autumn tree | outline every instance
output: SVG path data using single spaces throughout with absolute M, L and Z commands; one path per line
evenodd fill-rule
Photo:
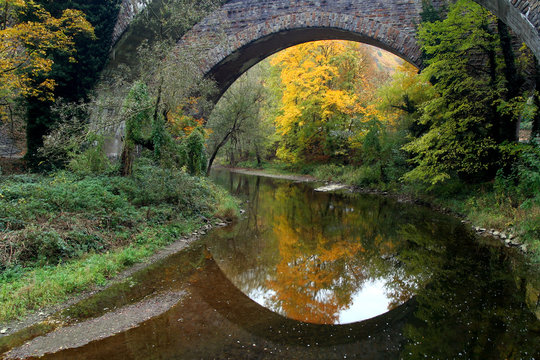
M 61 51 L 68 56 L 70 61 L 75 62 L 75 37 L 82 34 L 93 38 L 93 29 L 81 11 L 68 9 L 64 10 L 59 17 L 54 17 L 42 7 L 33 1 L 21 0 L 2 0 L 0 4 L 1 18 L 0 33 L 0 115 L 5 117 L 16 99 L 23 97 L 28 98 L 34 98 L 40 101 L 52 101 L 54 97 L 54 92 L 57 82 L 50 76 L 54 62 L 49 56 L 51 51 Z
M 54 80 L 56 84 L 53 94 L 54 101 L 41 99 L 34 97 L 26 97 L 24 105 L 26 109 L 27 135 L 27 157 L 33 165 L 44 161 L 48 164 L 53 163 L 52 159 L 44 158 L 41 149 L 43 145 L 43 137 L 55 130 L 61 121 L 62 117 L 56 110 L 58 99 L 63 99 L 62 103 L 69 103 L 89 102 L 91 92 L 98 79 L 105 64 L 109 57 L 109 52 L 111 48 L 112 35 L 120 7 L 121 0 L 33 0 L 54 17 L 60 17 L 62 13 L 68 9 L 74 9 L 84 13 L 86 19 L 94 29 L 95 36 L 91 38 L 82 34 L 73 37 L 73 48 L 75 49 L 77 61 L 72 61 L 72 56 L 61 49 L 50 49 L 47 56 L 54 62 L 49 77 Z M 88 118 L 88 113 L 82 112 L 76 116 L 82 118 Z M 23 20 L 32 20 L 32 14 L 26 14 Z M 67 160 L 62 158 L 61 161 L 53 164 L 61 166 Z M 83 107 L 78 109 L 82 111 Z
M 281 79 L 283 95 L 281 101 L 281 113 L 275 120 L 277 133 L 282 137 L 277 153 L 279 158 L 289 163 L 325 161 L 331 158 L 343 160 L 349 158 L 349 139 L 361 123 L 366 122 L 373 114 L 374 108 L 368 106 L 369 100 L 373 93 L 373 84 L 367 76 L 369 62 L 365 51 L 360 44 L 340 41 L 321 41 L 302 44 L 281 52 L 272 59 L 272 65 L 281 67 Z

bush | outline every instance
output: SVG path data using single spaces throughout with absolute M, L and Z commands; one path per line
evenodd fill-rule
M 153 239 L 144 239 L 145 243 L 160 246 L 175 240 L 182 233 L 197 226 L 202 219 L 216 216 L 233 220 L 238 214 L 238 205 L 221 189 L 204 179 L 191 176 L 182 171 L 152 166 L 152 160 L 143 158 L 136 160 L 132 177 L 113 177 L 89 175 L 79 176 L 63 171 L 46 176 L 30 175 L 17 175 L 3 178 L 2 189 L 0 195 L 0 274 L 18 266 L 28 267 L 57 264 L 90 253 L 99 253 L 138 242 L 142 233 L 149 234 Z
M 510 158 L 506 162 L 514 163 L 508 169 L 500 169 L 497 173 L 494 184 L 494 189 L 498 197 L 506 197 L 511 198 L 514 204 L 533 202 L 540 204 L 540 165 L 540 144 L 533 142 L 527 145 L 521 144 L 516 145 L 512 144 L 505 147 L 506 157 Z
M 104 140 L 102 136 L 94 135 L 89 141 L 90 143 L 88 147 L 82 152 L 72 156 L 68 166 L 73 172 L 80 175 L 99 174 L 103 174 L 109 172 L 113 166 L 107 157 L 104 150 Z
M 209 211 L 211 207 L 209 203 L 212 197 L 210 190 L 203 181 L 193 177 L 181 171 L 156 167 L 149 164 L 149 160 L 142 159 L 135 165 L 133 176 L 127 179 L 123 178 L 115 178 L 111 179 L 114 187 L 121 193 L 130 200 L 133 205 L 140 206 L 158 206 L 162 204 L 170 204 L 175 206 L 174 212 L 201 213 Z
M 317 178 L 322 180 L 333 181 L 338 181 L 342 176 L 346 168 L 346 167 L 342 165 L 326 164 L 325 165 L 321 165 L 317 167 L 313 170 L 312 175 Z
M 204 130 L 197 128 L 191 132 L 191 133 L 184 141 L 185 153 L 186 159 L 186 163 L 189 174 L 194 175 L 204 175 L 206 171 L 207 161 L 205 143 Z
M 92 251 L 98 252 L 107 248 L 105 241 L 97 235 L 78 230 L 60 234 L 57 230 L 46 230 L 42 227 L 38 227 L 34 225 L 31 225 L 23 231 L 18 233 L 12 233 L 4 239 L 0 252 L 0 257 L 2 261 L 2 265 L 0 269 L 5 270 L 20 265 L 46 264 L 55 265 L 64 260 L 75 258 Z

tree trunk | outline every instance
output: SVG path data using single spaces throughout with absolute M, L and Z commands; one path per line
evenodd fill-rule
M 124 144 L 121 156 L 121 164 L 120 171 L 122 177 L 130 176 L 132 173 L 133 162 L 134 156 L 134 144 L 130 141 L 126 139 L 124 143 Z
M 210 157 L 207 168 L 206 175 L 207 176 L 209 175 L 212 165 L 221 147 L 225 145 L 229 137 L 232 133 L 233 130 L 230 130 L 225 136 L 222 140 L 216 147 Z
M 258 147 L 257 145 L 255 148 L 256 157 L 257 161 L 257 165 L 260 167 L 262 162 L 259 148 Z
M 532 121 L 531 139 L 536 139 L 534 138 L 540 137 L 540 66 L 536 57 L 534 57 L 535 67 L 535 88 L 536 86 L 534 97 L 534 103 L 536 107 L 536 111 Z

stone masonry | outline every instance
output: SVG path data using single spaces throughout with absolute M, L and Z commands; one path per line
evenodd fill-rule
M 238 76 L 262 59 L 278 51 L 303 42 L 326 39 L 339 39 L 359 41 L 380 47 L 402 57 L 412 63 L 420 67 L 420 50 L 415 37 L 421 6 L 421 0 L 290 0 L 232 0 L 207 17 L 186 34 L 179 44 L 181 46 L 204 43 L 207 52 L 202 68 L 204 72 L 214 77 L 223 91 L 231 85 Z
M 226 90 L 236 78 L 256 63 L 268 56 L 287 47 L 308 41 L 327 39 L 339 39 L 359 41 L 380 47 L 394 53 L 421 68 L 420 50 L 416 38 L 416 26 L 420 22 L 421 0 L 231 0 L 203 20 L 184 36 L 178 46 L 203 43 L 206 54 L 202 70 L 216 79 L 222 91 Z M 506 22 L 512 29 L 533 51 L 540 59 L 540 0 L 475 0 Z M 445 0 L 436 0 L 435 5 Z
M 137 15 L 145 8 L 147 4 L 153 0 L 122 0 L 122 1 L 115 26 L 112 36 L 112 44 L 114 45 L 120 38 L 127 29 L 129 25 L 135 17 Z
M 201 70 L 215 78 L 223 91 L 241 74 L 263 58 L 287 47 L 308 41 L 327 39 L 340 39 L 360 41 L 383 48 L 421 67 L 419 46 L 416 40 L 416 24 L 420 22 L 421 0 L 231 0 L 198 23 L 177 45 L 198 44 L 207 53 Z M 540 0 L 475 0 L 504 21 L 533 51 L 540 59 Z M 117 41 L 133 18 L 150 0 L 123 0 L 114 35 L 114 41 Z M 435 5 L 449 0 L 434 0 Z

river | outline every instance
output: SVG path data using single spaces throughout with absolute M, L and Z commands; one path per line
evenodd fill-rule
M 538 304 L 538 272 L 516 251 L 506 249 L 494 240 L 478 237 L 457 219 L 423 207 L 377 195 L 355 194 L 345 190 L 330 193 L 315 191 L 316 184 L 240 174 L 220 170 L 213 173 L 213 179 L 243 200 L 246 211 L 237 222 L 213 230 L 199 241 L 117 285 L 68 309 L 61 315 L 84 331 L 84 320 L 102 316 L 112 308 L 120 320 L 123 309 L 131 306 L 145 311 L 141 303 L 155 300 L 164 307 L 158 314 L 131 325 L 129 329 L 75 348 L 61 349 L 45 355 L 45 359 L 412 359 L 540 359 L 540 326 Z M 33 340 L 34 351 L 41 350 L 64 336 L 75 336 L 68 333 L 54 337 L 54 333 Z

